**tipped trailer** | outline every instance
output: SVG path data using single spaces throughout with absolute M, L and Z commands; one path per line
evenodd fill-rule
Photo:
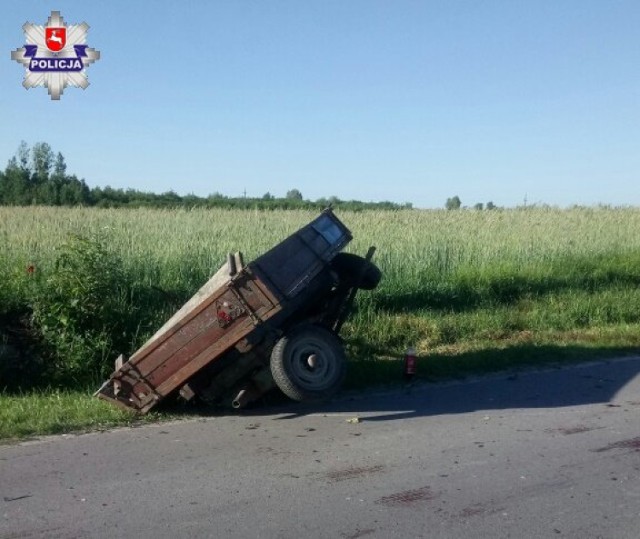
M 230 254 L 218 272 L 139 349 L 129 358 L 118 356 L 115 371 L 96 393 L 97 397 L 129 410 L 145 413 L 167 397 L 178 395 L 188 401 L 197 399 L 214 404 L 229 404 L 240 409 L 276 386 L 289 397 L 297 401 L 328 398 L 340 388 L 346 372 L 346 359 L 339 332 L 348 315 L 358 289 L 374 290 L 381 278 L 380 270 L 370 261 L 376 248 L 371 247 L 365 257 L 341 252 L 352 238 L 351 233 L 330 208 L 311 222 L 253 261 L 245 265 L 241 253 Z

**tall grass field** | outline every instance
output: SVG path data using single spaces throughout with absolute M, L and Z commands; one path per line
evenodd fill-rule
M 401 378 L 399 359 L 409 345 L 418 349 L 420 376 L 427 379 L 529 364 L 634 353 L 640 346 L 640 209 L 628 208 L 596 208 L 558 209 L 532 208 L 512 210 L 422 210 L 337 212 L 355 237 L 346 250 L 363 255 L 371 244 L 377 247 L 374 260 L 384 273 L 378 290 L 359 293 L 355 312 L 343 331 L 352 365 L 348 382 L 352 388 Z M 26 352 L 6 343 L 0 350 L 0 405 L 9 423 L 8 410 L 15 406 L 17 392 L 46 391 L 47 386 L 68 391 L 90 386 L 109 372 L 117 354 L 133 352 L 219 268 L 228 252 L 241 250 L 249 261 L 318 215 L 304 211 L 201 210 L 17 208 L 1 207 L 0 212 L 0 339 L 8 343 L 23 331 L 35 343 Z M 95 407 L 88 407 L 91 422 L 95 422 Z M 32 432 L 48 432 L 42 425 Z

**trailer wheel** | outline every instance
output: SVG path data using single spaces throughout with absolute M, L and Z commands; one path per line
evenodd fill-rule
M 297 401 L 317 400 L 327 398 L 335 393 L 343 382 L 346 372 L 346 360 L 342 344 L 336 335 L 330 331 L 319 326 L 309 325 L 297 327 L 277 341 L 271 353 L 270 364 L 272 375 L 278 387 L 290 398 Z
M 347 253 L 338 253 L 331 261 L 331 267 L 337 272 L 341 282 L 349 287 L 358 286 L 358 288 L 366 290 L 372 290 L 377 287 L 382 277 L 380 269 L 372 262 L 358 255 Z M 358 277 L 362 275 L 361 281 L 358 284 Z

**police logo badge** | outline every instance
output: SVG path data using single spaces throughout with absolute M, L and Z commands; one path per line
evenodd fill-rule
M 52 11 L 45 26 L 26 23 L 23 27 L 27 44 L 11 53 L 11 58 L 24 65 L 26 71 L 22 85 L 27 89 L 40 86 L 46 87 L 52 100 L 59 100 L 66 86 L 71 86 L 86 89 L 89 85 L 86 68 L 100 58 L 100 52 L 86 45 L 88 26 L 85 22 L 73 25 L 67 25 L 58 11 Z

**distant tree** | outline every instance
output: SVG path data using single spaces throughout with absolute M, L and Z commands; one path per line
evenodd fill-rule
M 17 158 L 14 154 L 9 160 L 6 167 L 7 170 L 12 169 L 17 169 L 19 168 Z
M 78 192 L 72 183 L 66 183 L 60 188 L 59 199 L 61 204 L 67 206 L 72 206 L 78 204 Z
M 3 205 L 8 203 L 6 200 L 6 190 L 7 186 L 6 179 L 4 172 L 0 171 L 0 205 Z
M 53 167 L 53 174 L 55 177 L 62 178 L 65 176 L 67 167 L 63 156 L 59 151 L 56 156 L 55 161 Z
M 473 207 L 475 210 L 482 211 L 484 207 L 483 203 L 479 202 L 480 203 L 476 203 Z
M 51 178 L 47 181 L 37 186 L 35 199 L 39 203 L 49 205 L 60 205 L 60 196 L 59 198 L 60 191 L 64 185 L 64 180 L 60 180 Z
M 491 201 L 490 201 L 486 203 L 486 209 L 488 210 L 492 210 L 496 209 L 496 208 L 495 204 Z
M 262 197 L 262 200 L 269 201 L 274 200 L 275 198 L 270 192 L 266 192 Z
M 60 205 L 60 193 L 63 187 L 69 180 L 66 175 L 66 165 L 65 160 L 62 154 L 58 152 L 55 157 L 53 164 L 52 171 L 47 181 L 38 185 L 36 198 L 39 203 L 43 203 L 49 205 Z
M 460 209 L 461 205 L 461 201 L 459 197 L 457 195 L 451 198 L 448 198 L 445 204 L 445 208 L 448 210 L 455 210 Z
M 166 192 L 159 195 L 159 199 L 160 205 L 172 207 L 178 206 L 182 203 L 182 199 L 175 191 L 171 190 Z
M 20 168 L 24 171 L 29 171 L 29 164 L 30 150 L 25 140 L 21 141 L 16 154 L 17 160 Z
M 199 206 L 202 200 L 202 199 L 193 193 L 190 193 L 182 197 L 182 202 L 185 207 L 191 208 Z M 136 202 L 139 205 L 141 201 L 140 197 L 139 197 L 137 192 L 134 191 L 132 197 Z
M 291 200 L 297 200 L 301 201 L 303 200 L 303 196 L 301 192 L 297 189 L 292 189 L 286 192 L 286 199 Z
M 59 198 L 60 204 L 69 206 L 80 205 L 88 205 L 91 201 L 90 190 L 84 180 L 78 180 L 76 176 L 72 176 L 67 178 L 61 187 L 59 193 Z
M 10 159 L 5 170 L 2 191 L 3 204 L 12 205 L 27 205 L 31 203 L 31 191 L 29 161 L 30 149 L 23 140 L 20 144 L 15 156 Z
M 51 170 L 53 166 L 54 156 L 53 152 L 49 144 L 45 142 L 39 142 L 34 145 L 31 151 L 32 163 L 32 171 L 36 183 L 42 183 L 48 180 Z

